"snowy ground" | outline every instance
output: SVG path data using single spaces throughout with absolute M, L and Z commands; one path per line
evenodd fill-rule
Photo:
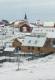
M 29 61 L 23 60 L 22 64 L 21 62 L 20 64 L 19 68 L 20 66 L 20 70 L 18 72 L 17 70 L 18 66 L 17 63 L 12 63 L 6 62 L 2 64 L 0 64 L 1 65 L 0 70 L 0 80 L 55 80 L 55 54 L 51 55 L 50 55 L 43 58 L 39 58 L 34 60 Z

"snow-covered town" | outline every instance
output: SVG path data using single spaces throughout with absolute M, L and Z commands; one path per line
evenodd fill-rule
M 0 0 L 0 80 L 55 80 L 55 0 Z
M 0 80 L 55 80 L 55 22 L 51 21 L 45 21 L 37 20 L 36 22 L 32 22 L 32 23 L 28 21 L 26 13 L 25 14 L 24 19 L 20 20 L 9 21 L 5 20 L 1 20 L 0 23 Z
M 40 55 L 44 54 L 48 54 L 53 53 L 55 52 L 55 22 L 47 21 L 42 22 L 39 20 L 38 20 L 34 23 L 35 22 L 30 23 L 27 18 L 27 17 L 26 13 L 23 20 L 18 20 L 9 22 L 6 20 L 4 20 L 0 21 L 0 48 L 4 50 L 1 51 L 6 52 L 6 49 L 8 52 L 10 47 L 10 50 L 15 52 L 17 49 L 17 51 L 21 51 L 22 53 L 20 54 L 24 53 L 22 54 L 27 54 L 34 53 L 36 55 L 40 53 Z

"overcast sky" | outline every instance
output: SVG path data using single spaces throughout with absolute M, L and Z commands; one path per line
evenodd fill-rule
M 44 20 L 55 20 L 55 0 L 0 0 L 0 19 L 4 19 L 2 18 L 7 19 L 9 20 L 10 18 L 11 20 L 14 19 L 23 19 L 25 12 L 27 13 L 29 21 L 30 20 L 35 20 L 39 19 Z

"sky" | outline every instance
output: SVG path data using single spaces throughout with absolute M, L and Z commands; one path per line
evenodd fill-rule
M 33 21 L 40 20 L 38 19 L 43 20 L 48 20 L 55 21 L 55 0 L 0 0 L 0 19 L 5 19 L 12 20 L 19 19 L 23 19 L 26 12 L 28 19 L 28 20 Z

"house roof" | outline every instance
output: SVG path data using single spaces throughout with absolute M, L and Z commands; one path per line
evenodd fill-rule
M 29 23 L 30 27 L 37 28 L 38 28 L 38 26 L 31 23 Z
M 4 24 L 1 20 L 0 23 L 0 27 L 4 27 Z
M 33 28 L 32 33 L 38 34 L 36 33 L 40 34 L 38 33 L 46 33 L 47 34 L 46 37 L 49 38 L 55 38 L 55 28 L 49 28 L 51 27 L 46 28 L 48 27 L 42 28 L 44 27 L 41 27 L 37 28 Z
M 20 21 L 15 21 L 14 24 L 15 27 L 19 27 L 25 24 L 29 26 L 29 25 L 28 21 L 24 20 L 18 20 Z
M 31 36 L 27 36 L 23 39 L 22 44 L 22 46 L 30 46 L 39 47 L 43 47 L 46 41 L 46 37 L 39 37 L 41 36 L 35 37 Z
M 54 28 L 54 22 L 49 21 L 45 21 L 47 22 L 44 22 L 44 26 L 48 27 L 52 27 L 53 26 Z
M 55 32 L 48 32 L 47 34 L 47 38 L 55 38 Z

